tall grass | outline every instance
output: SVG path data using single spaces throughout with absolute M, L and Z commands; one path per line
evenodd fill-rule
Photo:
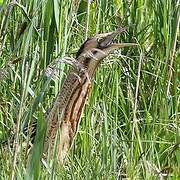
M 13 145 L 7 146 L 5 150 L 1 146 L 0 159 L 0 175 L 1 179 L 80 179 L 120 179 L 124 178 L 137 179 L 162 179 L 168 177 L 168 179 L 180 179 L 180 92 L 179 88 L 180 81 L 179 34 L 180 10 L 179 1 L 163 0 L 154 1 L 146 0 L 97 0 L 93 1 L 77 0 L 54 0 L 12 1 L 8 0 L 0 2 L 0 62 L 0 138 L 2 142 L 14 134 L 15 139 Z M 135 42 L 139 44 L 137 48 L 122 49 L 104 60 L 95 77 L 91 94 L 85 109 L 76 139 L 64 166 L 58 164 L 56 156 L 53 160 L 41 161 L 44 136 L 46 126 L 44 115 L 52 103 L 53 99 L 60 89 L 68 69 L 67 65 L 62 63 L 58 70 L 58 78 L 51 79 L 44 75 L 49 65 L 54 62 L 56 58 L 62 58 L 66 56 L 73 56 L 86 38 L 100 32 L 114 31 L 119 26 L 126 27 L 128 33 L 120 36 L 117 41 L 126 42 Z M 25 124 L 31 125 L 33 119 L 38 119 L 38 132 L 32 150 L 28 153 L 30 135 L 26 137 L 27 146 L 23 144 L 22 130 Z

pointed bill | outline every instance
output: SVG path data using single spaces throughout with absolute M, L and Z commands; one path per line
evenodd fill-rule
M 139 44 L 133 43 L 113 43 L 112 45 L 111 43 L 111 48 L 115 49 L 127 47 L 136 46 Z

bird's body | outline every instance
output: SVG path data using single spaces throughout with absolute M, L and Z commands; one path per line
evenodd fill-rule
M 45 143 L 45 151 L 46 153 L 49 147 L 52 154 L 55 146 L 54 147 L 57 133 L 59 134 L 60 142 L 58 146 L 58 156 L 60 161 L 62 162 L 65 156 L 73 141 L 73 139 L 76 133 L 80 118 L 82 111 L 83 108 L 91 86 L 91 82 L 88 76 L 89 75 L 84 72 L 79 73 L 81 74 L 76 74 L 72 71 L 67 77 L 65 81 L 61 91 L 60 92 L 57 96 L 52 108 L 46 118 L 47 119 L 49 123 L 48 125 L 46 138 Z M 59 132 L 57 131 L 60 130 Z
M 124 31 L 124 29 L 120 28 L 114 32 L 106 33 L 97 35 L 94 37 L 85 41 L 85 42 L 78 51 L 76 59 L 80 65 L 83 70 L 78 72 L 71 70 L 65 81 L 61 91 L 57 96 L 55 101 L 47 117 L 48 123 L 49 121 L 47 132 L 45 144 L 46 153 L 49 146 L 52 154 L 53 152 L 56 136 L 57 138 L 57 146 L 58 158 L 62 163 L 66 156 L 68 151 L 71 146 L 77 131 L 83 109 L 91 87 L 91 82 L 96 70 L 100 63 L 103 58 L 104 58 L 115 49 L 128 46 L 131 46 L 135 44 L 123 43 L 125 44 L 116 44 L 112 43 L 113 38 L 118 34 Z

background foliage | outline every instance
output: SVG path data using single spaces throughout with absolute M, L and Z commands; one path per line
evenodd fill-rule
M 0 116 L 0 138 L 2 143 L 10 134 L 15 134 L 15 141 L 13 145 L 9 145 L 5 150 L 1 146 L 0 161 L 0 175 L 2 179 L 10 178 L 25 179 L 53 179 L 57 178 L 70 179 L 120 179 L 124 178 L 137 179 L 162 179 L 166 177 L 174 179 L 180 178 L 180 105 L 180 78 L 179 33 L 180 9 L 179 0 L 158 0 L 154 1 L 148 0 L 96 0 L 92 1 L 78 0 L 13 0 L 1 1 L 0 6 Z M 61 64 L 58 79 L 49 79 L 44 75 L 47 69 L 56 58 L 62 58 L 66 56 L 73 56 L 86 38 L 100 32 L 114 31 L 119 26 L 127 27 L 127 34 L 121 35 L 117 40 L 124 42 L 135 42 L 139 45 L 135 48 L 123 49 L 106 59 L 97 72 L 91 96 L 84 111 L 75 143 L 70 152 L 64 167 L 57 163 L 56 156 L 51 163 L 41 162 L 45 124 L 44 113 L 50 106 L 55 96 L 59 91 L 68 68 L 66 64 Z M 28 159 L 29 135 L 26 139 L 27 145 L 22 144 L 22 129 L 26 123 L 31 124 L 33 118 L 38 119 L 38 131 L 33 148 Z

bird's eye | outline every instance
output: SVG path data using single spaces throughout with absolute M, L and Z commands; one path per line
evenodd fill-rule
M 98 43 L 101 44 L 104 40 L 104 38 L 98 38 Z
M 99 51 L 95 50 L 92 52 L 93 54 L 94 55 Z
M 98 40 L 99 47 L 101 48 L 105 48 L 112 44 L 112 39 L 110 39 L 106 37 L 107 38 L 102 38 Z
M 103 39 L 103 37 L 98 37 L 98 42 L 101 42 Z

